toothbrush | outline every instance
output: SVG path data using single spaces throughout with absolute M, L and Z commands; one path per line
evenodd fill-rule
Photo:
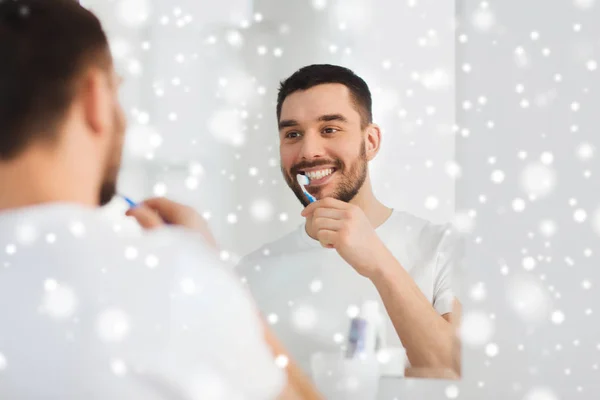
M 130 207 L 130 208 L 134 208 L 138 206 L 138 204 L 134 202 L 134 201 L 127 197 L 123 195 L 120 195 L 127 203 Z
M 131 208 L 135 208 L 139 205 L 128 197 L 123 195 L 119 195 L 120 197 L 124 199 L 129 206 Z M 166 221 L 164 221 L 166 225 L 171 225 L 171 223 Z
M 297 181 L 299 184 L 303 192 L 306 196 L 310 204 L 316 201 L 316 198 L 309 193 L 306 189 L 305 186 L 309 184 L 310 180 L 307 175 L 297 174 Z

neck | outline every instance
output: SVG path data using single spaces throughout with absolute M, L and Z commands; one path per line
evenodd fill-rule
M 376 228 L 383 224 L 390 216 L 393 210 L 379 201 L 374 195 L 369 177 L 368 176 L 359 192 L 349 203 L 361 208 L 371 223 L 374 228 Z
M 86 173 L 85 168 L 80 168 L 68 157 L 60 157 L 44 149 L 31 149 L 11 161 L 0 161 L 0 184 L 2 188 L 0 195 L 0 210 L 5 210 L 56 202 L 75 203 L 92 207 L 97 206 L 98 202 L 97 196 L 98 188 L 93 188 L 92 179 L 86 179 Z

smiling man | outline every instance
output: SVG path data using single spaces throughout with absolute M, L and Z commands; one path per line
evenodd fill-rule
M 461 241 L 449 225 L 436 225 L 405 212 L 390 208 L 380 202 L 373 193 L 368 165 L 381 148 L 381 130 L 372 120 L 372 102 L 369 88 L 362 79 L 346 68 L 330 65 L 312 65 L 303 68 L 281 83 L 277 105 L 282 173 L 288 185 L 305 208 L 301 213 L 306 220 L 297 230 L 247 256 L 240 262 L 238 269 L 281 340 L 305 369 L 310 371 L 310 356 L 316 352 L 338 351 L 345 346 L 351 317 L 363 302 L 375 299 L 385 317 L 383 335 L 387 347 L 405 347 L 410 367 L 428 371 L 424 376 L 456 376 L 460 374 L 460 347 L 455 333 L 461 308 L 455 296 L 454 275 L 460 265 L 462 253 Z M 305 175 L 311 180 L 306 190 L 318 200 L 311 205 L 296 180 L 297 173 Z

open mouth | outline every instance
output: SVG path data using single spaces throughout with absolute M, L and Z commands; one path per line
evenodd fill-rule
M 310 179 L 309 187 L 322 185 L 327 183 L 338 169 L 331 167 L 333 168 L 328 168 L 314 169 L 307 171 L 301 171 L 302 174 L 306 176 Z

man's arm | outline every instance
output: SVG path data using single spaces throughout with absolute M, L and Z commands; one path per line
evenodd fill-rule
M 440 316 L 427 299 L 411 277 L 387 249 L 382 252 L 382 258 L 376 262 L 380 263 L 379 273 L 373 276 L 372 280 L 380 295 L 396 331 L 402 343 L 405 348 L 415 374 L 420 370 L 424 369 L 428 370 L 430 375 L 438 371 L 445 376 L 449 374 L 460 376 L 460 344 L 457 336 L 457 332 L 461 311 L 458 301 L 454 302 L 453 312 Z
M 309 235 L 319 241 L 324 247 L 335 248 L 340 256 L 359 273 L 372 281 L 379 293 L 396 331 L 406 350 L 413 368 L 448 369 L 458 374 L 460 361 L 456 330 L 460 315 L 460 309 L 451 310 L 453 295 L 452 285 L 456 266 L 452 258 L 437 257 L 435 275 L 434 308 L 408 273 L 379 238 L 369 219 L 361 208 L 332 198 L 325 198 L 309 205 L 303 210 L 302 215 L 307 218 L 306 228 Z M 438 251 L 447 250 L 453 254 L 457 251 L 456 244 L 450 242 L 444 233 L 438 247 Z
M 287 365 L 285 368 L 287 375 L 287 384 L 285 388 L 278 398 L 280 400 L 321 400 L 322 398 L 310 381 L 304 374 L 286 350 L 261 317 L 265 334 L 265 341 L 270 348 L 275 358 L 284 355 L 287 359 Z

